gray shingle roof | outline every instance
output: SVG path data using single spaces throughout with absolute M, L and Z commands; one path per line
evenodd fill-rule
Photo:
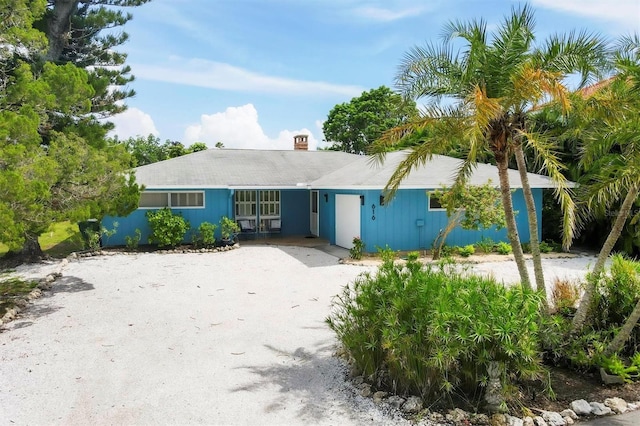
M 370 157 L 334 151 L 294 151 L 211 149 L 136 168 L 136 180 L 148 188 L 184 188 L 271 187 L 278 188 L 308 186 L 327 189 L 347 188 L 360 189 L 382 189 L 402 159 L 408 154 L 404 151 L 388 153 L 382 166 L 373 163 Z M 425 166 L 415 170 L 403 181 L 400 188 L 437 188 L 452 184 L 462 160 L 436 155 Z M 496 166 L 479 163 L 470 180 L 470 184 L 483 184 L 490 180 L 497 185 L 499 180 Z M 550 188 L 555 186 L 548 177 L 529 173 L 531 188 Z M 512 188 L 521 188 L 521 182 L 517 171 L 510 169 L 510 179 Z
M 306 185 L 320 177 L 355 161 L 360 157 L 354 154 L 332 151 L 297 151 L 211 149 L 136 168 L 136 180 L 148 188 L 179 187 L 291 187 L 301 184 Z
M 377 189 L 383 189 L 399 164 L 408 155 L 407 150 L 388 153 L 382 165 L 376 165 L 370 157 L 360 157 L 347 166 L 323 176 L 312 183 L 312 187 L 329 189 L 342 188 Z M 424 166 L 414 170 L 404 179 L 399 188 L 409 189 L 432 188 L 439 188 L 443 186 L 451 186 L 462 163 L 462 160 L 440 155 L 434 155 L 431 161 L 427 162 Z M 469 183 L 473 185 L 483 185 L 490 180 L 496 185 L 500 184 L 497 167 L 489 164 L 478 164 L 470 178 Z M 555 186 L 549 177 L 536 174 L 528 173 L 529 181 L 532 188 L 551 188 Z M 510 184 L 512 188 L 521 188 L 522 186 L 519 174 L 516 170 L 509 170 Z

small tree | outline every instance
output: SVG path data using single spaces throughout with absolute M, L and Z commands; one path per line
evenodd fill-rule
M 169 246 L 174 247 L 181 243 L 190 226 L 189 222 L 184 219 L 181 215 L 173 214 L 170 208 L 165 208 L 155 211 L 150 210 L 146 213 L 151 231 L 149 238 L 149 243 L 155 243 L 160 247 Z
M 500 191 L 492 185 L 491 181 L 481 186 L 473 186 L 467 185 L 441 189 L 430 193 L 430 197 L 436 197 L 447 212 L 448 220 L 447 226 L 439 232 L 433 243 L 433 259 L 438 260 L 446 239 L 450 232 L 458 226 L 467 230 L 476 230 L 485 229 L 495 226 L 497 230 L 504 228 L 506 224 L 504 211 L 502 207 Z

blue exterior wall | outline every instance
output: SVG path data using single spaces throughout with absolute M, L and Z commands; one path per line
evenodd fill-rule
M 294 189 L 292 190 L 281 190 L 281 235 L 308 235 L 310 231 L 310 191 L 306 189 Z M 234 217 L 234 191 L 227 189 L 204 189 L 205 208 L 189 208 L 185 209 L 173 208 L 172 212 L 181 214 L 190 224 L 192 232 L 196 230 L 203 221 L 218 224 L 222 216 Z M 136 229 L 140 229 L 142 236 L 139 244 L 147 244 L 150 231 L 147 220 L 146 212 L 153 209 L 137 209 L 126 217 L 105 217 L 102 221 L 102 226 L 109 230 L 114 229 L 114 222 L 118 223 L 116 233 L 108 239 L 103 238 L 103 245 L 108 246 L 126 245 L 125 236 L 134 237 Z M 171 189 L 172 192 L 187 191 L 197 191 L 198 189 L 183 188 L 179 189 Z M 184 242 L 191 242 L 192 233 L 188 232 L 185 236 Z M 216 232 L 216 238 L 220 238 L 220 228 Z M 157 190 L 162 193 L 167 190 Z
M 361 239 L 366 243 L 365 252 L 376 252 L 376 246 L 383 247 L 387 245 L 393 250 L 408 250 L 429 249 L 439 232 L 447 223 L 446 211 L 429 211 L 427 190 L 399 190 L 394 199 L 382 206 L 380 204 L 381 191 L 377 190 L 358 191 L 354 190 L 319 190 L 320 218 L 320 237 L 328 239 L 331 244 L 335 244 L 335 194 L 351 194 L 364 195 L 364 206 L 361 206 Z M 458 227 L 453 230 L 446 239 L 446 245 L 465 245 L 477 242 L 484 238 L 508 242 L 506 229 L 499 230 L 491 229 L 476 231 L 467 231 Z M 516 190 L 513 196 L 514 209 L 518 212 L 516 219 L 521 242 L 529 242 L 528 222 L 522 190 Z M 539 223 L 541 223 L 542 200 L 542 189 L 534 189 L 533 192 Z M 538 231 L 540 238 L 541 226 Z

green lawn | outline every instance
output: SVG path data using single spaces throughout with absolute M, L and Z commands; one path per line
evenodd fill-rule
M 83 248 L 81 236 L 77 224 L 68 222 L 61 222 L 53 225 L 48 232 L 46 232 L 39 237 L 40 244 L 44 252 L 53 257 L 60 257 Z M 0 242 L 0 257 L 8 252 L 8 247 Z

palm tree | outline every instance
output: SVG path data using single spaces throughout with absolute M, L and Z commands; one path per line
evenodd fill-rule
M 614 56 L 614 61 L 617 74 L 588 99 L 586 115 L 595 123 L 585 136 L 586 142 L 583 150 L 582 165 L 593 173 L 593 183 L 587 187 L 586 202 L 586 213 L 591 214 L 598 210 L 605 210 L 612 214 L 611 209 L 622 199 L 622 203 L 615 213 L 615 221 L 601 249 L 573 320 L 573 331 L 578 331 L 584 326 L 593 296 L 598 278 L 603 271 L 606 262 L 621 234 L 640 192 L 640 37 L 636 35 L 622 38 Z M 612 353 L 619 349 L 629 336 L 631 331 L 640 317 L 640 300 L 632 315 L 607 351 Z M 636 213 L 631 221 L 640 221 L 640 213 Z
M 396 83 L 404 95 L 413 98 L 425 97 L 433 101 L 418 120 L 385 133 L 373 149 L 381 162 L 386 151 L 399 144 L 411 134 L 423 132 L 428 136 L 413 146 L 388 183 L 386 189 L 389 196 L 393 195 L 402 181 L 413 169 L 424 165 L 433 154 L 446 152 L 456 146 L 464 148 L 465 159 L 458 173 L 457 184 L 462 184 L 473 170 L 478 158 L 489 154 L 497 166 L 503 206 L 505 210 L 508 233 L 523 287 L 531 287 L 514 215 L 508 171 L 509 160 L 515 155 L 520 170 L 528 217 L 537 289 L 546 293 L 540 255 L 536 213 L 530 186 L 526 177 L 526 165 L 523 153 L 525 148 L 534 152 L 541 171 L 546 171 L 556 185 L 555 193 L 564 211 L 564 243 L 567 248 L 573 237 L 574 226 L 573 205 L 569 184 L 561 172 L 563 168 L 549 139 L 529 129 L 530 114 L 540 103 L 559 102 L 565 111 L 570 107 L 568 93 L 563 81 L 570 73 L 579 73 L 582 86 L 598 75 L 606 60 L 606 45 L 598 36 L 584 32 L 553 36 L 538 46 L 534 45 L 534 15 L 530 6 L 515 7 L 491 36 L 487 35 L 487 24 L 482 20 L 449 23 L 445 28 L 443 44 L 412 48 L 401 64 Z

